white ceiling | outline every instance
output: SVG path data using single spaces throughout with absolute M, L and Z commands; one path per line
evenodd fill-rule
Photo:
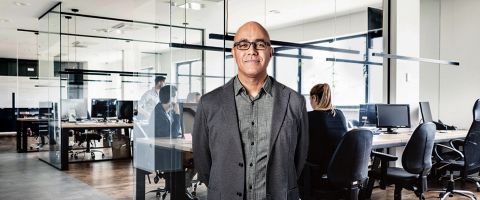
M 171 19 L 172 24 L 181 25 L 186 21 L 190 27 L 207 28 L 206 34 L 212 32 L 221 33 L 223 29 L 223 0 L 187 0 L 191 2 L 196 1 L 204 4 L 205 8 L 199 11 L 190 10 L 174 7 L 170 10 L 168 1 L 156 0 L 62 0 L 62 12 L 69 12 L 73 8 L 79 9 L 82 14 L 110 17 L 169 24 Z M 295 1 L 286 0 L 228 0 L 228 31 L 233 32 L 245 21 L 255 20 L 266 25 L 268 30 L 305 23 L 347 13 L 357 12 L 369 6 L 378 6 L 382 0 L 302 0 Z M 17 32 L 18 28 L 24 29 L 39 30 L 38 17 L 56 4 L 56 0 L 0 0 L 0 21 L 5 18 L 9 22 L 0 22 L 0 57 L 36 59 L 37 52 L 36 45 L 36 37 L 33 33 Z M 78 17 L 76 23 L 76 31 L 74 19 L 70 20 L 69 27 L 66 22 L 61 24 L 63 31 L 73 33 L 89 35 L 96 35 L 169 42 L 170 29 L 160 27 L 156 33 L 151 25 L 124 23 L 123 34 L 115 33 L 114 27 L 121 22 Z M 68 48 L 67 44 L 70 44 L 70 54 L 75 51 L 75 41 L 77 47 L 75 56 L 87 59 L 88 55 L 99 58 L 103 53 L 92 53 L 92 49 L 103 52 L 112 51 L 118 52 L 125 48 L 131 47 L 132 43 L 127 43 L 123 41 L 118 41 L 77 37 L 71 37 L 61 41 L 64 48 Z M 184 42 L 184 31 L 172 29 L 172 42 Z M 197 43 L 201 39 L 197 31 L 187 31 L 187 43 Z M 162 45 L 137 45 L 143 47 L 137 51 L 157 51 L 168 46 Z M 14 2 L 20 2 L 28 4 L 27 6 L 17 6 Z M 100 29 L 106 29 L 108 33 L 94 31 Z M 186 0 L 175 0 L 175 3 L 180 4 Z M 72 61 L 72 55 L 67 58 Z M 273 9 L 280 12 L 275 14 Z

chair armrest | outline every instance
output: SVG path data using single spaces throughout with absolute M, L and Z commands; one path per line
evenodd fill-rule
M 435 144 L 434 152 L 437 157 L 441 160 L 446 160 L 440 156 L 437 151 L 437 147 L 439 147 L 447 149 L 452 151 L 456 153 L 462 158 L 464 158 L 464 157 L 463 153 L 452 147 L 440 144 Z
M 383 161 L 394 161 L 398 160 L 398 157 L 388 154 L 374 151 L 372 151 L 371 154 L 376 157 Z

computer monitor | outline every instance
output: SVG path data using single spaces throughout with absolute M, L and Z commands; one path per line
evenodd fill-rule
M 52 102 L 48 101 L 44 101 L 46 102 L 39 102 L 39 116 L 37 116 L 41 119 L 53 119 L 57 117 L 57 103 Z
M 64 121 L 72 121 L 88 119 L 88 110 L 87 99 L 62 99 L 61 102 L 61 120 Z
M 429 104 L 429 102 L 419 102 L 420 108 L 421 113 L 424 124 L 426 122 L 433 122 L 431 111 Z
M 359 115 L 359 126 L 376 126 L 377 122 L 376 109 L 376 104 L 360 104 Z
M 377 104 L 376 106 L 377 118 L 377 127 L 380 128 L 387 128 L 387 132 L 390 133 L 395 133 L 390 130 L 393 128 L 410 128 L 411 124 L 410 125 L 410 120 L 409 105 L 407 104 Z
M 116 108 L 117 112 L 117 118 L 120 119 L 124 119 L 129 121 L 130 122 L 134 121 L 133 120 L 133 116 L 138 112 L 138 102 L 136 101 L 130 101 L 120 100 L 116 102 L 118 103 L 117 104 Z
M 117 100 L 115 99 L 109 99 L 105 98 L 103 99 L 92 99 L 91 102 L 91 117 L 94 118 L 105 118 L 103 119 L 110 118 L 115 118 L 117 113 L 116 112 L 116 108 Z

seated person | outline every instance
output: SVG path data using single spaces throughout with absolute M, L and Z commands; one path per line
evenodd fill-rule
M 180 121 L 179 108 L 178 104 L 174 102 L 176 95 L 177 90 L 175 86 L 167 85 L 160 89 L 159 96 L 160 102 L 155 106 L 154 113 L 150 118 L 150 124 L 154 124 L 154 133 L 155 137 L 165 137 L 178 138 L 181 134 L 180 125 Z M 186 187 L 191 186 L 193 178 L 196 172 L 194 171 L 193 162 L 193 153 L 184 151 L 180 152 L 177 150 L 166 150 L 164 151 L 157 151 L 156 153 L 157 159 L 169 158 L 172 153 L 182 153 L 182 166 L 187 169 L 185 173 L 186 175 Z M 170 182 L 167 175 L 167 184 L 166 188 L 169 188 Z M 171 160 L 173 162 L 177 162 L 175 161 Z
M 154 131 L 155 137 L 170 137 L 175 138 L 179 137 L 181 133 L 180 130 L 180 120 L 179 109 L 178 104 L 173 101 L 176 96 L 176 86 L 166 85 L 160 89 L 159 96 L 160 101 L 155 107 L 153 113 L 150 117 L 150 124 L 154 124 Z
M 308 112 L 309 128 L 309 148 L 307 158 L 307 164 L 302 173 L 302 179 L 307 177 L 306 170 L 310 170 L 308 179 L 313 181 L 318 180 L 324 175 L 326 174 L 328 165 L 338 144 L 347 131 L 347 127 L 345 118 L 342 112 L 334 107 L 332 104 L 330 86 L 325 83 L 323 84 L 318 84 L 313 87 L 310 92 L 310 103 L 313 111 Z M 308 184 L 315 188 L 317 184 L 313 182 Z M 302 182 L 299 183 L 303 186 Z

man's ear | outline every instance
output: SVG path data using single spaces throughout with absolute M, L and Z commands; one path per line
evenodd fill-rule
M 271 52 L 270 57 L 273 57 L 273 50 L 274 52 L 273 48 L 269 47 L 271 48 L 270 54 Z

